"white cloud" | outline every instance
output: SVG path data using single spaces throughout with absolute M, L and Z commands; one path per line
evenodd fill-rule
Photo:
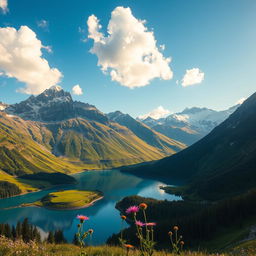
M 156 119 L 157 119 L 167 116 L 170 112 L 169 110 L 165 109 L 161 106 L 158 107 L 150 112 L 144 115 L 139 116 L 139 118 L 143 120 L 149 117 Z
M 237 101 L 236 104 L 236 105 L 239 104 L 239 105 L 243 104 L 243 103 L 246 99 L 247 98 L 243 97 Z
M 2 11 L 5 15 L 8 11 L 8 4 L 7 0 L 0 0 L 0 9 L 2 9 Z
M 172 78 L 173 74 L 169 66 L 171 59 L 169 58 L 165 58 L 156 45 L 156 41 L 153 32 L 148 30 L 145 25 L 145 21 L 138 20 L 133 15 L 130 8 L 116 7 L 112 12 L 108 27 L 108 34 L 106 37 L 101 31 L 100 33 L 101 26 L 97 17 L 93 15 L 89 17 L 87 22 L 89 35 L 87 36 L 95 41 L 90 52 L 98 56 L 98 66 L 100 66 L 104 74 L 110 74 L 113 81 L 116 81 L 122 85 L 131 88 L 147 86 L 152 79 L 157 78 L 168 80 Z
M 37 39 L 36 35 L 29 27 L 25 26 L 21 26 L 19 31 L 12 27 L 0 28 L 0 72 L 4 72 L 4 75 L 10 78 L 16 78 L 17 80 L 26 84 L 25 88 L 21 88 L 17 91 L 29 94 L 38 94 L 50 87 L 57 84 L 60 80 L 62 76 L 61 72 L 58 69 L 50 67 L 47 60 L 42 57 L 42 53 L 41 49 L 45 48 L 39 39 Z
M 49 23 L 49 22 L 43 19 L 37 22 L 38 27 L 46 29 L 48 29 Z
M 186 72 L 182 80 L 182 86 L 185 87 L 192 85 L 201 83 L 204 79 L 204 74 L 200 69 L 196 68 L 191 68 L 193 69 L 186 70 Z
M 82 95 L 83 93 L 83 91 L 81 87 L 79 86 L 81 85 L 76 84 L 78 85 L 75 85 L 72 89 L 72 93 L 75 95 Z

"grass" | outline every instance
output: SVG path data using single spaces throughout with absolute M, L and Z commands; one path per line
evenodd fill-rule
M 90 246 L 82 249 L 77 246 L 69 244 L 61 244 L 57 245 L 53 244 L 39 244 L 32 242 L 25 244 L 24 242 L 17 240 L 19 241 L 14 242 L 3 237 L 0 237 L 0 255 L 3 256 L 17 256 L 15 255 L 24 256 L 80 256 L 82 251 L 84 256 L 126 256 L 126 251 L 120 247 L 102 246 Z M 256 256 L 256 241 L 248 241 L 237 246 L 231 249 L 227 252 L 221 253 L 215 253 L 209 254 L 206 252 L 196 252 L 184 251 L 180 256 Z M 174 254 L 166 251 L 160 251 L 153 254 L 155 256 L 178 256 Z M 140 256 L 139 251 L 130 251 L 129 256 Z
M 97 191 L 92 191 L 70 190 L 66 190 L 64 191 L 59 191 L 50 193 L 41 199 L 41 200 L 34 203 L 35 205 L 49 208 L 60 209 L 68 209 L 81 208 L 89 206 L 94 201 L 99 199 L 102 197 L 102 193 Z
M 125 250 L 119 247 L 103 246 L 91 246 L 81 249 L 77 246 L 69 244 L 61 244 L 57 245 L 53 244 L 39 244 L 32 242 L 26 244 L 19 240 L 14 242 L 3 237 L 0 237 L 0 256 L 17 256 L 15 255 L 23 256 L 28 256 L 26 255 L 35 256 L 80 256 L 82 251 L 84 256 L 123 256 L 127 255 Z M 256 242 L 249 242 L 245 244 L 247 246 L 246 249 L 250 254 L 240 254 L 244 249 L 241 244 L 240 247 L 234 248 L 231 253 L 222 253 L 210 254 L 203 252 L 186 252 L 182 253 L 182 256 L 231 256 L 229 255 L 243 256 L 247 255 L 254 256 L 255 254 Z M 156 252 L 152 255 L 157 256 L 178 256 L 168 252 L 161 251 L 163 252 Z M 129 255 L 134 256 L 140 256 L 140 251 L 130 251 Z

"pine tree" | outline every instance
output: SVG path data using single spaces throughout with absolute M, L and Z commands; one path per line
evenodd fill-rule
M 55 242 L 54 235 L 52 231 L 50 231 L 47 238 L 47 242 L 51 244 L 53 244 Z
M 12 238 L 12 234 L 11 229 L 9 224 L 5 224 L 4 227 L 4 236 L 11 239 Z
M 12 237 L 14 241 L 15 239 L 16 241 L 17 237 L 15 226 L 12 226 L 12 232 L 11 230 L 12 233 Z
M 31 229 L 28 222 L 28 218 L 25 218 L 22 224 L 22 238 L 25 243 L 28 243 L 31 239 Z
M 41 237 L 40 233 L 36 227 L 37 226 L 33 226 L 32 236 L 32 240 L 37 242 L 40 243 L 41 241 Z
M 22 234 L 22 226 L 20 222 L 18 220 L 16 227 L 16 239 L 17 239 L 21 238 Z
M 64 239 L 63 231 L 61 230 L 57 230 L 56 232 L 55 230 L 54 239 L 56 244 L 66 243 L 67 242 L 65 238 Z

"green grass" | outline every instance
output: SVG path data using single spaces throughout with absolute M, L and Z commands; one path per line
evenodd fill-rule
M 96 200 L 101 198 L 102 197 L 102 193 L 97 191 L 92 191 L 70 190 L 66 190 L 64 191 L 59 191 L 50 193 L 41 199 L 40 202 L 39 202 L 34 203 L 39 206 L 48 207 L 46 208 L 63 209 L 67 209 L 80 208 L 88 206 Z
M 58 245 L 50 244 L 37 244 L 32 242 L 28 244 L 26 244 L 20 241 L 13 242 L 3 237 L 0 237 L 0 255 L 7 256 L 12 256 L 16 255 L 23 256 L 33 255 L 38 256 L 80 256 L 82 251 L 84 256 L 125 256 L 127 255 L 125 250 L 119 247 L 103 246 L 88 247 L 81 249 L 79 247 L 69 244 L 62 244 Z M 210 254 L 203 252 L 186 252 L 182 253 L 182 256 L 215 256 L 246 255 L 255 256 L 253 249 L 251 247 L 256 243 L 252 244 L 248 244 L 249 249 L 252 254 L 232 254 L 226 253 L 216 254 Z M 168 252 L 161 251 L 163 252 L 155 252 L 152 256 L 178 256 Z M 129 256 L 140 256 L 139 251 L 130 251 Z M 241 252 L 242 248 L 236 248 L 235 251 L 237 253 Z

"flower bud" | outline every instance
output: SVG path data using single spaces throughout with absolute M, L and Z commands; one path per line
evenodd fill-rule
M 147 209 L 147 204 L 146 203 L 142 203 L 139 205 L 140 209 L 145 210 Z
M 179 230 L 178 226 L 174 226 L 173 229 L 173 230 L 178 231 Z

